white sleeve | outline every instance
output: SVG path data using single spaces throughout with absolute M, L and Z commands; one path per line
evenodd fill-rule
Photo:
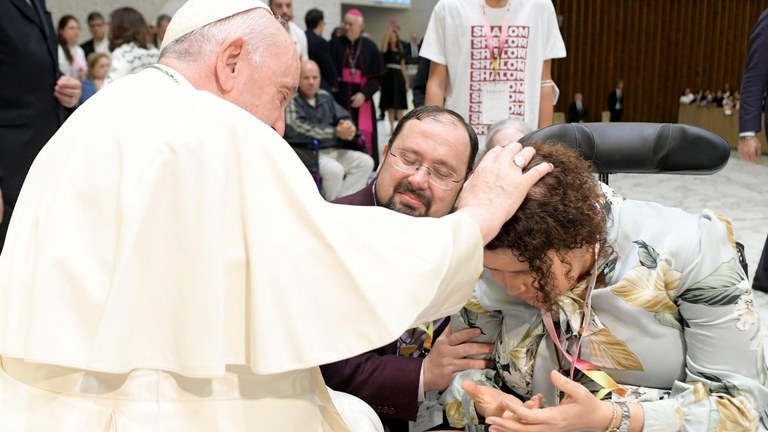
M 547 10 L 544 15 L 544 22 L 543 35 L 546 39 L 545 43 L 544 60 L 546 60 L 566 57 L 566 49 L 559 27 L 556 12 L 551 2 L 547 1 L 544 6 Z
M 446 8 L 445 1 L 441 0 L 436 6 L 433 11 L 424 37 L 422 46 L 419 55 L 432 61 L 443 65 L 447 64 L 445 31 L 445 26 Z

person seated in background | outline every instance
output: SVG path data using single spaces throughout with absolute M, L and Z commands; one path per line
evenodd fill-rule
M 696 99 L 696 95 L 694 95 L 689 87 L 685 88 L 678 101 L 682 104 L 693 104 Z
M 586 106 L 583 101 L 583 97 L 581 93 L 575 93 L 574 98 L 569 107 L 569 112 L 568 121 L 571 123 L 581 123 L 589 121 L 589 117 L 588 110 Z
M 148 66 L 157 62 L 160 51 L 149 42 L 154 37 L 150 37 L 147 24 L 142 14 L 135 9 L 128 7 L 121 7 L 112 12 L 110 19 L 109 37 L 110 41 L 110 48 L 112 52 L 110 69 L 108 75 L 108 83 L 124 76 L 136 73 Z
M 712 103 L 714 106 L 722 108 L 723 106 L 724 100 L 723 91 L 718 89 L 712 99 Z
M 477 412 L 501 431 L 521 430 L 580 430 L 659 431 L 764 430 L 768 422 L 768 377 L 760 325 L 748 279 L 739 261 L 730 220 L 707 209 L 696 215 L 654 203 L 625 199 L 596 179 L 590 165 L 573 149 L 554 143 L 533 143 L 536 154 L 531 163 L 549 162 L 555 170 L 531 188 L 518 211 L 504 224 L 499 234 L 486 246 L 484 257 L 485 276 L 465 308 L 451 320 L 455 330 L 472 326 L 483 329 L 483 341 L 495 343 L 492 369 L 466 371 L 457 375 L 442 400 L 448 411 L 456 414 L 451 423 L 458 427 L 466 422 L 461 400 L 466 390 L 475 398 Z M 524 400 L 541 393 L 543 409 L 520 407 L 517 398 Z M 610 390 L 613 399 L 600 400 Z M 517 396 L 505 395 L 498 388 Z
M 326 200 L 332 200 L 340 196 L 355 192 L 365 186 L 373 169 L 373 159 L 364 152 L 342 148 L 346 145 L 350 145 L 356 137 L 357 130 L 349 118 L 349 113 L 336 103 L 330 93 L 320 89 L 320 70 L 314 61 L 309 60 L 302 62 L 298 91 L 286 108 L 286 116 L 285 139 L 290 143 L 304 141 L 309 143 L 316 139 L 319 143 L 319 169 L 322 180 L 322 193 Z
M 454 333 L 446 329 L 449 319 L 441 318 L 405 332 L 397 341 L 349 359 L 321 366 L 322 373 L 328 386 L 335 390 L 353 394 L 371 405 L 390 432 L 409 432 L 408 421 L 416 421 L 418 411 L 437 408 L 435 392 L 445 389 L 455 373 L 466 369 L 489 367 L 488 361 L 466 358 L 471 355 L 491 353 L 491 344 L 466 342 L 480 335 L 479 329 L 470 329 Z M 470 171 L 478 149 L 477 135 L 456 112 L 436 106 L 415 108 L 403 117 L 384 149 L 384 158 L 379 167 L 375 181 L 355 194 L 337 199 L 335 203 L 363 206 L 382 206 L 401 213 L 418 217 L 441 217 L 450 213 Z M 443 420 L 440 414 L 430 427 L 438 424 Z
M 81 104 L 93 95 L 104 86 L 110 66 L 110 55 L 102 52 L 93 52 L 88 57 L 88 68 L 87 79 L 82 81 L 82 95 L 79 103 Z
M 699 94 L 697 98 L 697 101 L 699 105 L 704 106 L 711 104 L 714 97 L 715 96 L 711 93 L 710 89 L 706 89 L 699 93 Z
M 518 118 L 509 118 L 492 124 L 489 128 L 486 137 L 485 147 L 480 151 L 475 159 L 475 166 L 477 166 L 484 155 L 493 148 L 500 145 L 505 145 L 508 143 L 517 141 L 521 138 L 534 130 L 529 124 Z

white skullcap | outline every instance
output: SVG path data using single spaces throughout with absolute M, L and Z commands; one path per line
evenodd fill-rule
M 188 0 L 173 16 L 166 30 L 160 49 L 164 49 L 169 44 L 185 35 L 212 23 L 245 11 L 257 8 L 262 8 L 270 10 L 266 4 L 258 0 Z

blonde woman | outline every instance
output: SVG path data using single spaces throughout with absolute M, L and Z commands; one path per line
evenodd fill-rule
M 83 80 L 83 89 L 80 101 L 81 104 L 104 86 L 111 62 L 110 59 L 110 55 L 102 52 L 93 52 L 88 57 L 88 74 L 87 79 Z
M 402 45 L 399 39 L 399 34 L 395 22 L 391 22 L 386 34 L 382 43 L 381 50 L 386 69 L 382 81 L 379 107 L 382 112 L 386 111 L 388 115 L 388 119 L 391 133 L 394 129 L 394 122 L 402 118 L 403 112 L 408 108 L 406 95 L 410 85 L 404 59 L 404 54 Z

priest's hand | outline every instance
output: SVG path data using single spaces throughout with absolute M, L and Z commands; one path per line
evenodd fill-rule
M 361 92 L 356 92 L 350 99 L 350 103 L 353 108 L 359 108 L 365 101 L 365 95 Z
M 469 342 L 482 335 L 482 331 L 478 328 L 472 328 L 461 330 L 454 334 L 450 324 L 436 341 L 423 363 L 424 389 L 428 391 L 441 391 L 447 388 L 453 379 L 455 373 L 470 369 L 485 369 L 491 367 L 491 362 L 487 360 L 467 357 L 485 355 L 492 353 L 493 345 L 489 343 Z
M 76 106 L 82 94 L 82 85 L 80 81 L 67 76 L 61 76 L 57 81 L 54 90 L 54 96 L 56 97 L 60 104 L 67 108 L 72 108 Z
M 545 175 L 554 169 L 550 163 L 542 163 L 532 167 L 524 172 L 523 170 L 536 153 L 532 147 L 523 147 L 518 143 L 511 143 L 504 147 L 495 147 L 486 154 L 466 182 L 457 200 L 457 212 L 466 214 L 475 220 L 480 229 L 484 244 L 490 242 L 498 233 L 502 226 L 515 212 L 521 204 L 530 188 Z

